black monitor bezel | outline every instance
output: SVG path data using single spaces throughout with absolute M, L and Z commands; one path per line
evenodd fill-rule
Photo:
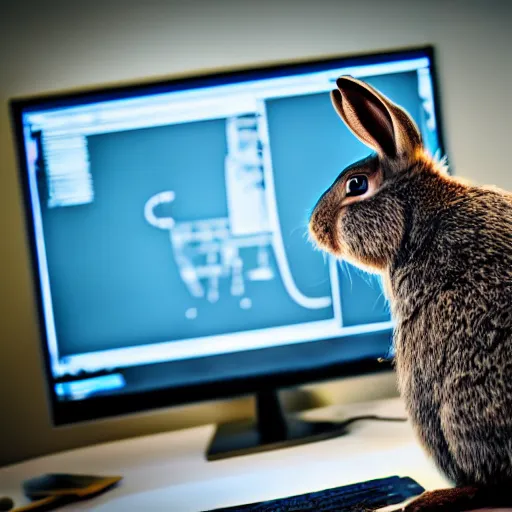
M 430 60 L 438 135 L 441 152 L 446 155 L 435 54 L 433 45 L 399 49 L 345 56 L 340 56 L 234 69 L 226 71 L 204 73 L 162 80 L 94 88 L 72 92 L 47 94 L 10 100 L 11 119 L 13 124 L 23 202 L 23 210 L 30 255 L 33 292 L 36 298 L 38 323 L 40 334 L 40 348 L 43 356 L 47 395 L 50 403 L 51 418 L 55 426 L 134 413 L 178 405 L 247 395 L 265 389 L 283 388 L 332 379 L 392 370 L 393 360 L 369 359 L 342 363 L 334 361 L 330 364 L 299 370 L 284 371 L 228 380 L 216 380 L 207 384 L 175 387 L 137 394 L 127 394 L 90 398 L 79 401 L 59 401 L 54 390 L 48 346 L 35 238 L 35 228 L 31 219 L 33 207 L 29 189 L 22 120 L 22 113 L 34 109 L 38 110 L 107 99 L 114 95 L 118 98 L 142 94 L 184 89 L 281 76 L 290 74 L 350 65 L 375 63 L 405 58 L 426 57 Z

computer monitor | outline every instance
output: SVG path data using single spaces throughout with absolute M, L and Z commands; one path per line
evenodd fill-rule
M 409 111 L 420 128 L 426 144 L 433 155 L 443 153 L 432 47 L 305 62 L 49 96 L 12 100 L 12 106 L 41 330 L 42 347 L 53 421 L 58 425 L 184 403 L 256 393 L 258 400 L 258 429 L 233 442 L 238 434 L 218 435 L 209 456 L 214 458 L 281 442 L 297 442 L 337 433 L 335 425 L 293 426 L 282 417 L 275 392 L 278 388 L 390 368 L 392 321 L 379 279 L 316 251 L 307 236 L 308 216 L 318 198 L 344 167 L 367 154 L 367 148 L 350 133 L 334 112 L 329 96 L 338 75 L 347 74 L 364 79 Z

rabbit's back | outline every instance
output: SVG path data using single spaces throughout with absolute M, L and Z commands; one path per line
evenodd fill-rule
M 408 249 L 415 256 L 404 260 L 393 271 L 391 277 L 394 299 L 394 313 L 397 323 L 395 337 L 399 383 L 413 422 L 425 446 L 448 476 L 458 483 L 494 482 L 497 478 L 512 479 L 512 343 L 512 196 L 499 192 L 475 188 L 468 190 L 433 217 L 425 218 L 425 223 L 415 222 Z

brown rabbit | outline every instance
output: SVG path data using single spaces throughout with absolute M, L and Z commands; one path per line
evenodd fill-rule
M 395 322 L 396 367 L 400 391 L 417 434 L 423 446 L 456 487 L 425 493 L 404 507 L 405 511 L 453 511 L 472 510 L 485 506 L 512 506 L 512 195 L 505 191 L 468 185 L 447 175 L 442 165 L 427 154 L 415 123 L 405 111 L 367 84 L 348 76 L 337 79 L 337 88 L 331 94 L 334 107 L 349 129 L 376 153 L 344 170 L 316 204 L 310 220 L 310 233 L 320 248 L 370 271 L 382 274 Z

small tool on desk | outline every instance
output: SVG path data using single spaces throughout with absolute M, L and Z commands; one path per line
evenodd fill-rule
M 108 490 L 118 483 L 123 478 L 119 476 L 105 476 L 83 475 L 58 473 L 56 474 L 47 474 L 29 479 L 23 483 L 23 490 L 25 495 L 33 501 L 26 505 L 12 509 L 4 509 L 13 512 L 40 512 L 53 510 L 68 503 L 90 498 Z

